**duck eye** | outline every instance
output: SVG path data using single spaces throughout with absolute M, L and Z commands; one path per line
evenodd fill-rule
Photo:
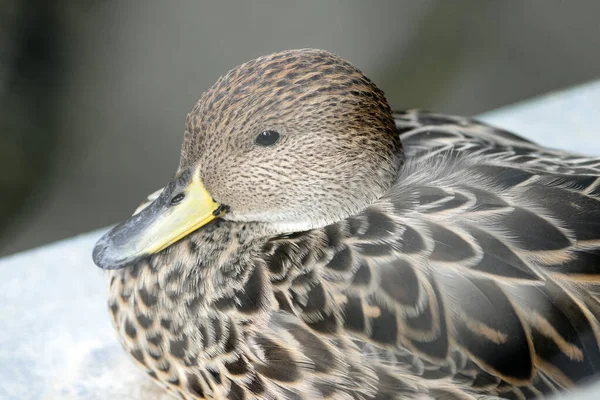
M 183 200 L 185 196 L 183 193 L 179 193 L 171 199 L 171 205 L 175 205 L 179 203 Z
M 257 136 L 255 141 L 258 145 L 266 147 L 266 146 L 270 146 L 274 144 L 279 140 L 280 136 L 281 135 L 277 132 L 272 130 L 267 130 L 262 132 Z

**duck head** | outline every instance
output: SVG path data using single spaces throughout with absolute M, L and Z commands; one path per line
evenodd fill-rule
M 93 253 L 94 262 L 103 269 L 121 268 L 160 251 L 217 218 L 249 224 L 260 223 L 273 234 L 296 232 L 324 226 L 356 213 L 383 195 L 392 185 L 402 163 L 402 147 L 389 106 L 382 92 L 358 70 L 343 59 L 322 50 L 303 49 L 277 53 L 256 59 L 237 67 L 222 77 L 200 98 L 187 118 L 179 167 L 174 177 L 153 202 L 107 233 L 97 243 Z

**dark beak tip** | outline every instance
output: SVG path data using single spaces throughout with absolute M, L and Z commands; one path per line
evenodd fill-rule
M 108 234 L 104 234 L 96 243 L 92 252 L 92 259 L 95 264 L 100 268 L 106 270 L 110 270 L 122 268 L 124 265 L 123 263 L 119 263 L 118 260 L 111 259 L 110 255 L 110 244 L 108 239 Z
M 105 246 L 99 242 L 94 246 L 94 248 L 92 254 L 92 258 L 94 262 L 97 266 L 101 267 L 101 264 L 103 264 L 103 257 L 105 250 Z
M 135 249 L 135 244 L 139 234 L 144 231 L 148 225 L 152 223 L 158 214 L 152 206 L 157 204 L 156 201 L 137 214 L 122 222 L 115 226 L 98 239 L 92 251 L 92 259 L 95 265 L 104 270 L 112 270 L 121 269 L 133 264 L 149 255 Z
M 107 245 L 101 238 L 96 244 L 93 250 L 92 255 L 92 259 L 95 264 L 100 268 L 105 270 L 112 269 L 111 264 L 106 258 Z
M 115 270 L 124 268 L 135 263 L 146 256 L 137 255 L 132 257 L 123 256 L 123 254 L 119 252 L 118 247 L 114 242 L 112 231 L 109 231 L 96 242 L 92 252 L 92 260 L 96 266 L 104 270 Z

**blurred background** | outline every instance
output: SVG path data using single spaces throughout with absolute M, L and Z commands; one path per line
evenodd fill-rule
M 377 0 L 282 1 L 276 0 L 219 1 L 181 0 L 0 0 L 0 256 L 110 225 L 128 216 L 145 196 L 167 182 L 177 167 L 185 116 L 204 90 L 231 67 L 264 54 L 291 48 L 314 47 L 331 50 L 358 66 L 383 90 L 394 108 L 422 108 L 449 113 L 471 115 L 600 77 L 600 2 L 596 0 L 515 0 L 493 1 L 469 0 Z

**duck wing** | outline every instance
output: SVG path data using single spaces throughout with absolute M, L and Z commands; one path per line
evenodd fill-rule
M 266 260 L 280 308 L 297 315 L 312 332 L 328 344 L 349 340 L 360 355 L 347 363 L 366 366 L 385 384 L 376 390 L 383 396 L 388 388 L 412 382 L 411 391 L 424 390 L 413 378 L 422 378 L 429 393 L 441 398 L 459 398 L 479 393 L 510 398 L 530 398 L 571 386 L 600 373 L 600 159 L 544 149 L 515 135 L 478 123 L 436 118 L 415 124 L 414 115 L 410 113 L 412 128 L 402 132 L 408 160 L 395 186 L 387 196 L 358 215 L 316 231 L 279 238 L 270 242 Z M 398 118 L 400 131 L 407 121 Z

